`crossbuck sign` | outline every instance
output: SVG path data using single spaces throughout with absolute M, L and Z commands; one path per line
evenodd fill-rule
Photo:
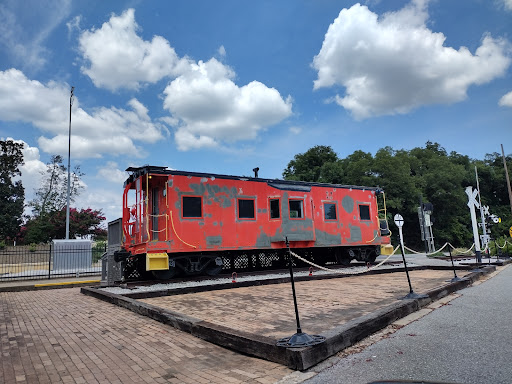
M 478 228 L 476 216 L 475 207 L 480 209 L 480 205 L 476 199 L 478 195 L 478 190 L 473 190 L 472 186 L 468 186 L 465 191 L 467 195 L 469 200 L 467 204 L 470 210 L 473 232 L 475 247 L 475 251 L 478 257 L 480 254 L 480 246 Z

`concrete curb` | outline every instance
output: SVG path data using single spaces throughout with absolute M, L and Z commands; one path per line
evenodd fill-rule
M 95 280 L 78 281 L 64 282 L 42 283 L 32 284 L 28 285 L 10 286 L 0 286 L 0 292 L 20 292 L 25 291 L 46 290 L 51 289 L 70 288 L 74 287 L 95 286 L 100 286 L 100 280 L 94 279 Z
M 81 288 L 82 293 L 128 309 L 191 334 L 195 336 L 218 345 L 243 353 L 285 365 L 292 369 L 303 371 L 383 328 L 397 320 L 408 315 L 453 292 L 468 287 L 483 276 L 496 270 L 495 266 L 482 266 L 484 272 L 474 272 L 457 282 L 451 282 L 427 292 L 428 298 L 402 301 L 393 304 L 323 333 L 326 338 L 324 343 L 305 348 L 289 349 L 276 346 L 276 340 L 236 330 L 147 304 L 139 302 L 134 298 L 106 292 L 100 289 L 92 288 Z

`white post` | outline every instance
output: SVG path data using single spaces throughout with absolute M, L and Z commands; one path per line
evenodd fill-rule
M 477 168 L 475 165 L 475 173 L 477 185 L 478 197 L 478 202 L 480 205 L 480 211 L 482 226 L 483 234 L 484 236 L 482 241 L 482 245 L 484 248 L 488 241 L 486 236 L 487 232 L 484 213 L 483 208 L 481 201 L 481 196 L 479 186 L 479 182 L 477 170 Z
M 468 196 L 469 200 L 467 204 L 470 210 L 473 232 L 475 247 L 475 252 L 478 262 L 481 262 L 480 245 L 478 229 L 476 214 L 475 210 L 475 206 L 479 208 L 479 204 L 476 200 L 477 190 L 473 191 L 473 189 L 471 186 L 467 186 L 465 191 Z

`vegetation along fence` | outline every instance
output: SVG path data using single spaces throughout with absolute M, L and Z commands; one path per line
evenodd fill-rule
M 7 246 L 0 249 L 0 282 L 5 281 L 37 279 L 49 279 L 61 277 L 101 275 L 101 257 L 106 251 L 106 242 L 100 242 L 93 244 L 87 241 L 74 244 L 69 241 L 65 244 L 54 242 L 49 244 L 37 245 L 33 244 L 25 246 Z

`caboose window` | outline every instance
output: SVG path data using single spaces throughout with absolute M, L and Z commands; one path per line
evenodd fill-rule
M 303 218 L 303 200 L 289 200 L 289 204 L 290 218 Z
M 336 204 L 334 203 L 324 203 L 324 216 L 325 220 L 337 220 L 336 208 Z
M 270 218 L 273 219 L 279 219 L 280 217 L 280 208 L 279 199 L 270 199 Z
M 370 220 L 370 209 L 369 205 L 359 205 L 360 220 Z
M 200 197 L 182 196 L 182 214 L 184 218 L 202 218 L 202 198 Z
M 254 199 L 238 199 L 238 218 L 241 219 L 254 219 L 255 217 L 255 206 Z

